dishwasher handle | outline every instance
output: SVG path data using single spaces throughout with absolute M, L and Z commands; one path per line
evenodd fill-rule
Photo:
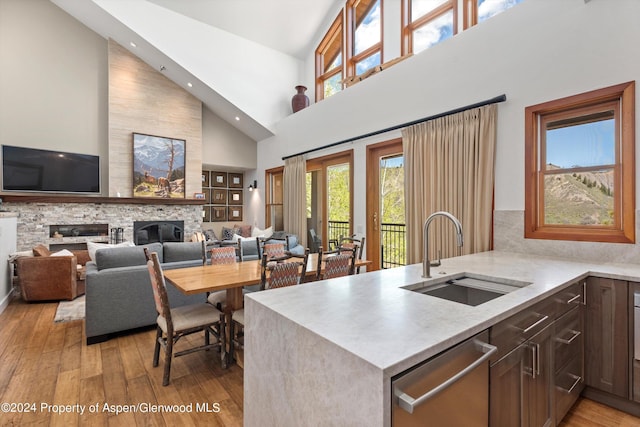
M 483 355 L 448 379 L 421 396 L 417 398 L 412 397 L 401 390 L 397 391 L 398 404 L 403 409 L 409 413 L 413 413 L 414 409 L 427 401 L 454 384 L 490 358 L 498 350 L 497 347 L 487 343 L 476 340 L 476 344 L 480 349 Z

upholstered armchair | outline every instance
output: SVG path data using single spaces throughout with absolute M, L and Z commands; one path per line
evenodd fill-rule
M 84 294 L 84 277 L 81 270 L 76 266 L 85 264 L 89 256 L 83 250 L 71 256 L 46 256 L 20 257 L 16 259 L 16 267 L 23 300 L 28 301 L 63 300 L 73 300 L 78 296 Z

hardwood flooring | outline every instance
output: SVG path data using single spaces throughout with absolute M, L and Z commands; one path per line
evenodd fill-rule
M 199 352 L 174 359 L 169 387 L 162 387 L 162 357 L 160 367 L 152 368 L 152 357 L 155 333 L 153 329 L 112 339 L 106 342 L 89 346 L 85 345 L 84 322 L 78 321 L 54 324 L 53 320 L 58 303 L 37 303 L 27 304 L 15 298 L 0 316 L 0 403 L 12 405 L 8 413 L 3 405 L 0 415 L 0 426 L 34 425 L 69 426 L 242 426 L 243 414 L 243 371 L 236 364 L 225 370 L 221 369 L 213 353 Z M 623 427 L 640 426 L 640 419 L 587 399 L 580 399 L 561 423 L 560 427 Z M 165 405 L 178 411 L 161 410 L 154 405 Z M 124 412 L 136 405 L 140 406 L 138 412 Z M 82 406 L 85 412 L 81 416 L 78 411 Z
M 117 426 L 242 426 L 243 396 L 243 371 L 236 364 L 225 370 L 221 369 L 215 354 L 208 352 L 198 352 L 174 359 L 171 371 L 171 385 L 162 387 L 163 357 L 157 369 L 152 367 L 155 330 L 143 331 L 89 346 L 85 345 L 84 321 L 53 323 L 58 303 L 37 303 L 27 304 L 15 298 L 0 316 L 0 402 L 3 406 L 0 415 L 0 426 L 27 425 L 76 426 L 80 425 Z M 138 405 L 139 412 L 123 412 Z M 166 405 L 172 412 L 153 405 Z M 6 412 L 6 403 L 10 404 L 9 409 L 16 412 Z M 77 411 L 83 407 L 85 412 L 81 416 Z M 197 340 L 196 335 L 184 340 Z

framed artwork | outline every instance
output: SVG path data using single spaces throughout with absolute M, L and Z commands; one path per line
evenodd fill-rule
M 211 221 L 215 222 L 226 221 L 227 221 L 227 207 L 225 206 L 223 207 L 212 207 L 211 210 L 211 217 L 212 215 Z
M 211 204 L 211 190 L 207 188 L 206 187 L 203 191 L 204 196 L 205 204 Z
M 214 189 L 216 188 L 212 189 L 212 199 L 211 204 L 220 205 L 226 205 L 227 203 L 227 190 L 225 189 Z
M 203 217 L 203 222 L 211 222 L 211 210 L 209 206 L 204 206 L 203 209 L 202 213 Z
M 228 205 L 242 205 L 243 203 L 243 190 L 228 190 Z
M 185 140 L 143 134 L 133 133 L 133 197 L 167 198 L 185 198 L 184 184 L 185 170 Z
M 228 176 L 229 182 L 228 187 L 231 188 L 242 188 L 243 186 L 243 174 L 241 173 L 229 173 Z
M 214 187 L 222 187 L 226 188 L 227 186 L 227 173 L 225 172 L 218 172 L 212 171 L 211 174 L 211 186 Z
M 228 209 L 228 221 L 242 221 L 242 207 L 240 206 L 229 206 Z
M 202 186 L 203 188 L 210 187 L 210 175 L 209 171 L 202 171 Z

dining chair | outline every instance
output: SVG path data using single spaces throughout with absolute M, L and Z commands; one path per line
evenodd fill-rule
M 341 277 L 354 274 L 355 270 L 355 260 L 358 247 L 357 245 L 351 248 L 344 247 L 331 251 L 322 251 L 322 246 L 318 255 L 318 259 L 316 275 L 316 280 L 321 280 Z
M 279 288 L 296 285 L 304 282 L 306 275 L 306 270 L 309 253 L 309 249 L 306 249 L 304 255 L 293 254 L 287 251 L 283 256 L 274 258 L 269 258 L 266 252 L 263 254 L 261 262 L 261 290 L 266 290 Z M 244 320 L 244 308 L 233 311 L 230 326 L 230 357 L 234 356 L 236 348 L 241 349 L 244 345 L 243 338 Z
M 156 309 L 158 313 L 156 338 L 153 361 L 153 366 L 157 367 L 159 363 L 160 347 L 163 347 L 165 360 L 163 380 L 163 386 L 167 386 L 170 381 L 170 374 L 172 358 L 192 353 L 201 350 L 218 349 L 221 354 L 221 366 L 226 369 L 227 363 L 225 340 L 225 318 L 223 313 L 210 304 L 206 303 L 198 303 L 174 308 L 170 308 L 163 271 L 156 252 L 150 253 L 146 247 L 144 250 L 152 286 Z M 174 347 L 181 338 L 198 332 L 204 332 L 204 344 L 196 347 L 191 347 L 174 353 Z M 210 342 L 211 335 L 215 338 L 215 342 Z
M 211 265 L 233 264 L 237 262 L 237 257 L 236 253 L 237 249 L 233 246 L 225 246 L 221 247 L 214 247 L 209 250 Z M 222 290 L 208 294 L 207 301 L 219 310 L 223 310 L 226 305 L 226 298 L 227 290 Z
M 275 258 L 285 256 L 286 248 L 284 243 L 268 243 L 262 238 L 256 238 L 258 249 L 258 253 L 259 259 L 262 259 L 263 255 L 266 254 L 268 258 Z
M 365 241 L 364 235 L 361 239 L 356 239 L 355 234 L 348 237 L 343 237 L 341 236 L 339 241 L 338 250 L 342 248 L 353 248 L 357 246 L 359 247 L 356 256 L 357 259 L 362 260 L 363 258 L 364 245 Z M 360 267 L 357 266 L 356 273 L 360 273 Z

